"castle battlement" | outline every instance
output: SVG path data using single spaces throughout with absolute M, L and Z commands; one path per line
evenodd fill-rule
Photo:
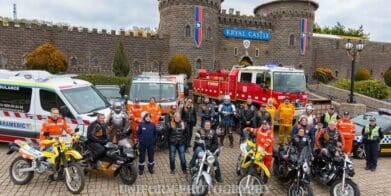
M 31 23 L 21 22 L 9 21 L 5 21 L 0 18 L 0 27 L 13 28 L 19 28 L 39 30 L 52 31 L 56 31 L 58 32 L 65 31 L 84 34 L 86 33 L 100 35 L 117 36 L 132 37 L 136 38 L 153 39 L 166 39 L 167 37 L 156 33 L 136 31 L 128 30 L 126 31 L 122 29 L 120 30 L 112 30 L 92 28 L 80 27 L 73 27 L 65 25 L 55 25 L 57 24 L 52 25 L 44 23 Z
M 233 25 L 248 26 L 252 26 L 266 28 L 271 28 L 271 23 L 266 20 L 266 18 L 258 16 L 248 15 L 241 15 L 239 11 L 238 12 L 237 10 L 235 14 L 228 14 L 224 8 L 221 12 L 221 14 L 219 16 L 219 22 L 222 24 Z
M 210 7 L 220 10 L 221 6 L 221 2 L 224 0 L 159 0 L 159 9 L 161 9 L 172 6 L 181 5 L 198 5 Z

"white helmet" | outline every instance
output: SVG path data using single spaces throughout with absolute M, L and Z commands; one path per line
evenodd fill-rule
M 313 111 L 314 108 L 313 108 L 312 104 L 307 104 L 305 108 L 306 108 L 307 112 L 309 109 L 309 111 Z
M 223 102 L 227 104 L 230 103 L 230 96 L 229 95 L 225 95 L 223 99 L 225 101 Z

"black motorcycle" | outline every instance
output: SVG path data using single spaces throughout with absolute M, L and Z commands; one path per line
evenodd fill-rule
M 162 120 L 160 120 L 158 124 L 156 126 L 157 132 L 158 132 L 155 143 L 157 151 L 158 150 L 163 150 L 167 148 L 168 148 L 168 135 L 167 130 L 164 125 L 164 121 Z
M 322 183 L 330 186 L 330 195 L 335 196 L 346 195 L 355 196 L 359 196 L 360 192 L 357 184 L 348 177 L 353 177 L 355 174 L 353 166 L 353 163 L 346 153 L 345 155 L 341 148 L 330 147 L 327 152 L 319 152 L 319 154 L 315 160 L 311 168 L 313 176 Z
M 135 161 L 136 157 L 134 148 L 128 148 L 114 144 L 110 142 L 105 145 L 106 152 L 106 156 L 98 160 L 93 160 L 93 156 L 87 138 L 81 137 L 79 142 L 75 144 L 75 149 L 79 151 L 83 155 L 83 159 L 78 163 L 88 172 L 102 173 L 108 176 L 115 177 L 119 176 L 122 182 L 127 185 L 133 185 L 137 178 L 137 170 Z
M 306 195 L 311 196 L 313 195 L 313 191 L 310 182 L 310 164 L 312 157 L 310 146 L 304 147 L 299 153 L 297 148 L 293 146 L 289 146 L 287 151 L 281 145 L 278 150 L 273 153 L 274 158 L 273 167 L 273 173 L 280 181 L 289 183 L 288 196 L 302 196 Z

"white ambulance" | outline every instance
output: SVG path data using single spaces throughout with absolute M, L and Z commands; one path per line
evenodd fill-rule
M 110 105 L 103 96 L 91 83 L 73 78 L 69 75 L 53 75 L 45 71 L 28 70 L 16 71 L 0 70 L 0 142 L 12 142 L 16 139 L 20 139 L 31 138 L 34 142 L 38 139 L 42 124 L 50 114 L 50 110 L 54 107 L 59 108 L 69 125 L 72 129 L 79 128 L 79 133 L 86 136 L 88 125 L 96 119 L 97 113 L 103 113 L 108 117 L 110 110 Z

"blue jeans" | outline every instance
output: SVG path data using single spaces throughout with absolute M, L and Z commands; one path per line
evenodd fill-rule
M 170 142 L 169 147 L 169 151 L 170 167 L 171 171 L 174 171 L 175 169 L 175 156 L 177 150 L 179 152 L 179 156 L 181 164 L 182 171 L 186 171 L 186 165 L 185 154 L 186 144 L 171 144 Z

